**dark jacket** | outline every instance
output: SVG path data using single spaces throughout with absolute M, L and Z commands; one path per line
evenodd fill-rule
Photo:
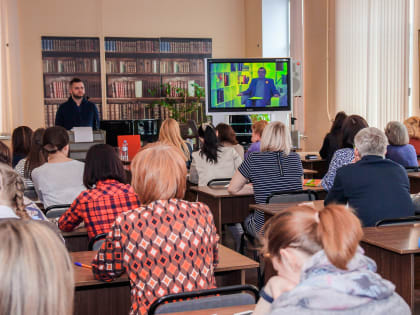
M 61 104 L 56 114 L 55 125 L 64 127 L 65 129 L 69 130 L 75 127 L 84 127 L 91 126 L 94 130 L 99 128 L 99 116 L 97 108 L 95 104 L 86 100 L 84 97 L 79 107 L 74 101 L 71 96 L 66 103 Z
M 410 196 L 410 189 L 408 177 L 404 168 L 398 164 L 390 160 L 377 156 L 370 155 L 364 157 L 356 163 L 344 166 L 337 170 L 333 186 L 329 192 L 325 200 L 326 205 L 334 202 L 345 204 L 348 202 L 351 207 L 355 209 L 358 216 L 362 222 L 363 226 L 374 226 L 377 221 L 388 218 L 396 218 L 414 215 L 413 205 Z
M 322 158 L 327 160 L 328 164 L 328 166 L 336 150 L 338 150 L 340 145 L 340 133 L 328 133 L 325 137 L 321 148 L 319 152 L 319 153 Z

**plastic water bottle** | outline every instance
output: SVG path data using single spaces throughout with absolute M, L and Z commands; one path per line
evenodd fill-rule
M 122 146 L 122 150 L 121 159 L 125 161 L 128 161 L 128 144 L 126 140 L 124 140 Z

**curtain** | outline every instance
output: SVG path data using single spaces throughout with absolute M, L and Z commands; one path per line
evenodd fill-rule
M 343 110 L 349 114 L 357 114 L 366 118 L 370 126 L 374 126 L 383 129 L 388 121 L 394 120 L 403 121 L 408 116 L 409 50 L 409 20 L 410 0 L 336 0 L 335 55 L 336 59 L 335 76 L 335 103 L 338 111 Z
M 18 16 L 17 1 L 11 0 L 0 0 L 0 132 L 5 133 L 11 133 L 12 129 L 22 122 L 22 107 L 20 83 L 20 60 L 18 22 Z

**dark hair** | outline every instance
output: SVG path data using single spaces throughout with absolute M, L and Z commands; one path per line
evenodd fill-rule
M 9 147 L 1 141 L 0 142 L 0 163 L 3 163 L 11 166 L 12 163 L 11 154 Z
M 53 126 L 55 127 L 50 127 L 46 129 L 43 136 L 43 140 L 42 142 L 44 150 L 46 150 L 48 154 L 57 153 L 55 152 L 62 150 L 68 143 L 69 145 L 69 136 L 67 132 L 63 127 L 59 126 Z
M 125 171 L 123 165 L 116 152 L 110 145 L 106 144 L 98 144 L 93 146 L 88 150 L 85 162 L 83 181 L 84 185 L 88 188 L 92 188 L 97 182 L 109 179 L 113 179 L 118 181 L 122 183 L 126 183 L 126 176 Z
M 368 124 L 364 118 L 358 115 L 351 115 L 346 118 L 343 123 L 342 128 L 342 135 L 341 148 L 353 148 L 354 146 L 354 138 L 355 136 L 361 129 L 369 127 Z
M 32 170 L 42 165 L 47 162 L 47 152 L 43 148 L 43 137 L 45 132 L 45 128 L 39 128 L 35 130 L 32 136 L 31 147 L 24 166 L 24 178 L 31 178 Z
M 336 115 L 331 128 L 330 133 L 338 133 L 341 131 L 344 120 L 348 117 L 344 111 L 341 111 L 336 114 Z
M 217 163 L 218 159 L 219 145 L 217 137 L 214 128 L 211 124 L 203 124 L 198 128 L 198 133 L 199 137 L 203 138 L 204 142 L 202 146 L 199 154 L 206 157 L 207 162 L 216 163 Z
M 236 138 L 236 134 L 232 127 L 230 125 L 223 123 L 219 123 L 216 128 L 216 129 L 218 132 L 218 139 L 220 143 L 227 142 L 233 145 L 239 144 Z
M 69 83 L 70 87 L 71 85 L 72 87 L 73 83 L 77 83 L 82 82 L 83 84 L 83 81 L 79 78 L 73 78 Z
M 32 129 L 26 126 L 20 126 L 16 128 L 15 128 L 12 134 L 12 145 L 13 155 L 18 154 L 20 154 L 26 156 L 29 152 L 31 144 L 32 130 Z

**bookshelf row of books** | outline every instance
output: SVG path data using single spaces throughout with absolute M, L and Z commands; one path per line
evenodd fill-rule
M 99 52 L 99 39 L 84 39 L 80 38 L 76 39 L 72 38 L 66 39 L 62 39 L 42 38 L 42 50 L 45 51 L 69 52 Z
M 125 120 L 148 119 L 161 119 L 163 120 L 170 117 L 170 113 L 168 108 L 156 104 L 152 105 L 139 102 L 132 102 L 134 103 L 114 104 L 107 104 L 108 118 L 110 120 Z
M 108 87 L 108 96 L 114 98 L 129 98 L 154 97 L 159 97 L 161 88 L 161 83 L 160 79 L 158 80 L 149 80 L 145 81 L 139 80 L 125 80 L 113 81 Z
M 172 81 L 165 82 L 164 87 L 163 85 L 164 90 L 163 92 L 164 96 L 171 97 L 196 96 L 195 95 L 195 89 L 194 84 L 196 83 L 201 86 L 203 85 L 203 84 L 202 80 L 170 80 Z
M 50 104 L 45 106 L 45 123 L 46 127 L 51 127 L 55 125 L 55 119 L 56 113 L 60 105 L 61 104 Z M 102 114 L 102 105 L 100 104 L 96 104 L 96 105 L 98 109 L 100 120 L 102 120 L 103 119 Z
M 45 98 L 65 98 L 69 97 L 69 84 L 71 77 L 67 79 L 60 79 L 52 81 L 48 84 L 46 84 L 45 94 Z M 96 81 L 90 80 L 88 81 L 84 81 L 86 95 L 90 97 L 101 97 L 101 81 Z
M 204 60 L 202 59 L 192 59 L 188 60 L 160 60 L 160 74 L 169 73 L 204 73 Z
M 159 74 L 159 59 L 143 59 L 139 58 L 139 59 L 132 60 L 134 59 L 128 60 L 111 59 L 106 61 L 106 72 L 109 73 L 154 73 Z
M 212 49 L 212 45 L 211 41 L 207 40 L 195 40 L 183 39 L 181 40 L 178 39 L 174 40 L 160 40 L 160 53 L 175 53 L 186 54 L 191 53 L 206 54 L 210 54 Z
M 61 59 L 52 58 L 48 59 L 43 59 L 43 69 L 44 73 L 74 73 L 78 72 L 85 73 L 91 72 L 95 73 L 99 73 L 100 69 L 100 65 L 99 58 L 83 58 Z
M 123 40 L 105 39 L 105 51 L 108 52 L 132 53 L 159 53 L 159 40 L 157 39 L 127 40 Z

